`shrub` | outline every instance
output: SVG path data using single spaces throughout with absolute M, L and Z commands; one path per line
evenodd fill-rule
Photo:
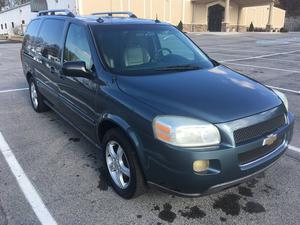
M 13 28 L 13 34 L 16 35 L 23 35 L 22 27 L 20 26 Z
M 183 31 L 183 24 L 181 20 L 177 26 L 177 29 L 181 31 Z
M 266 29 L 262 28 L 254 28 L 254 30 L 252 31 L 257 32 L 266 32 Z
M 281 33 L 287 33 L 288 31 L 288 29 L 284 27 L 283 26 L 280 30 Z
M 253 32 L 254 30 L 254 26 L 252 21 L 248 30 L 249 32 Z

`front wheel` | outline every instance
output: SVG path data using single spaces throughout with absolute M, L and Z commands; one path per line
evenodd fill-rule
M 37 112 L 44 112 L 49 110 L 48 106 L 44 103 L 44 99 L 42 95 L 39 92 L 37 88 L 36 83 L 33 77 L 32 76 L 29 80 L 29 87 L 30 97 L 33 109 Z
M 104 155 L 106 170 L 110 182 L 114 190 L 123 198 L 128 199 L 136 197 L 144 193 L 146 189 L 145 186 L 143 177 L 137 160 L 135 152 L 132 145 L 124 133 L 119 129 L 110 129 L 105 135 L 103 139 L 103 147 Z

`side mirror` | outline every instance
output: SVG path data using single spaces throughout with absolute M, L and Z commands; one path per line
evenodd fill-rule
M 71 62 L 66 62 L 63 64 L 62 71 L 65 76 L 74 77 L 78 77 L 91 78 L 91 73 L 86 69 L 86 65 L 84 61 L 69 61 Z

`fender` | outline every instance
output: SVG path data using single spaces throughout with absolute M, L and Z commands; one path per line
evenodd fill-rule
M 98 124 L 97 129 L 98 127 L 97 131 L 98 143 L 101 143 L 101 140 L 99 138 L 104 134 L 98 133 L 102 131 L 99 128 L 102 123 L 108 121 L 113 123 L 124 131 L 124 132 L 129 138 L 132 144 L 134 145 L 136 153 L 138 157 L 141 167 L 144 170 L 147 164 L 147 161 L 143 150 L 142 141 L 141 143 L 140 138 L 138 135 L 134 130 L 127 122 L 127 121 L 120 117 L 116 115 L 108 113 L 104 113 L 99 119 L 97 123 Z

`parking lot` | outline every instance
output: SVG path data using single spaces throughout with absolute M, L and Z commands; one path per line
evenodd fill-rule
M 108 185 L 101 171 L 102 163 L 97 149 L 52 111 L 38 115 L 32 110 L 28 94 L 27 84 L 22 71 L 19 52 L 21 43 L 0 42 L 0 149 L 2 153 L 0 157 L 0 225 L 60 224 L 65 225 L 74 224 L 155 224 L 265 224 L 300 224 L 300 138 L 300 94 L 295 93 L 300 91 L 300 34 L 295 33 L 283 34 L 250 33 L 240 34 L 223 34 L 195 33 L 189 35 L 209 56 L 238 71 L 269 86 L 286 89 L 284 92 L 288 97 L 290 109 L 295 115 L 294 139 L 286 153 L 277 163 L 262 175 L 246 183 L 210 196 L 195 198 L 181 198 L 152 189 L 146 194 L 134 200 L 124 200 L 117 196 Z M 17 180 L 12 170 L 16 171 Z M 4 152 L 13 153 L 9 155 Z

